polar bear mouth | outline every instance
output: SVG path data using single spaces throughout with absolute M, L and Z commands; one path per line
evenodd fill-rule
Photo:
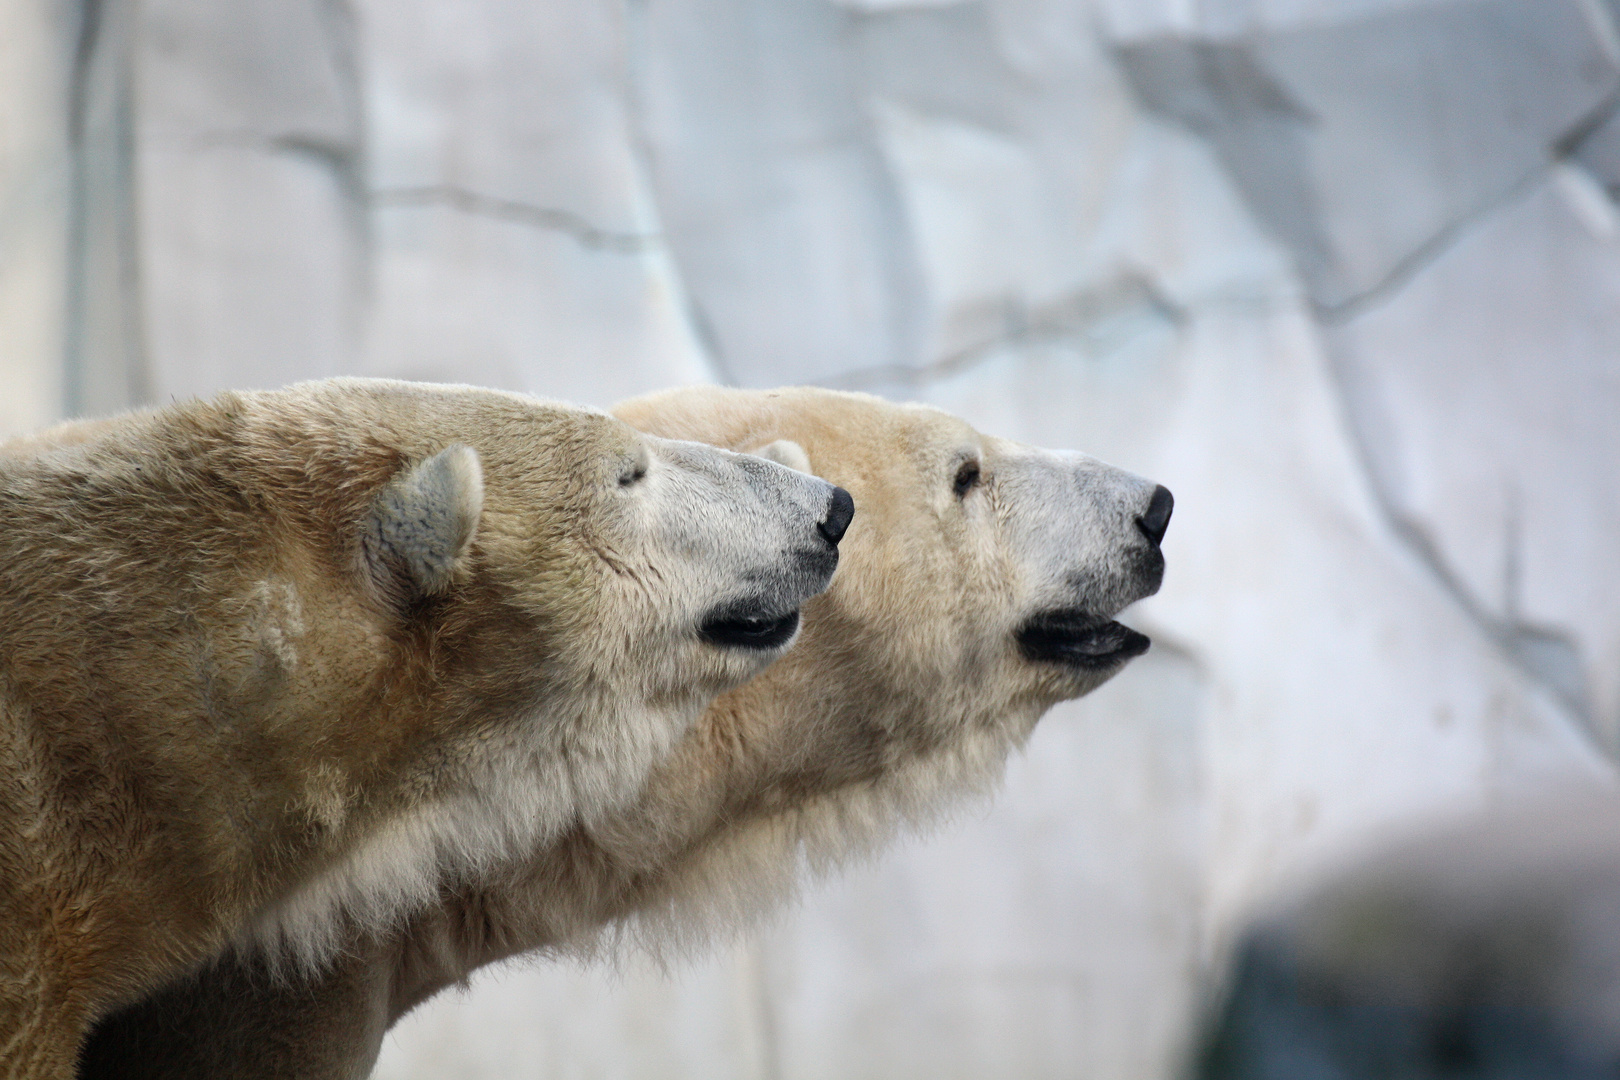
M 707 643 L 721 647 L 760 650 L 776 649 L 786 644 L 797 630 L 800 622 L 800 614 L 797 609 L 784 614 L 773 614 L 759 608 L 748 609 L 729 606 L 711 613 L 699 627 L 699 637 Z
M 1029 661 L 1053 663 L 1092 670 L 1109 668 L 1140 655 L 1148 649 L 1151 643 L 1148 637 L 1116 621 L 1070 609 L 1062 609 L 1040 613 L 1025 622 L 1015 634 L 1022 654 Z

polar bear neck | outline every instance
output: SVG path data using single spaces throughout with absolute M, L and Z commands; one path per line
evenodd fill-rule
M 386 813 L 382 825 L 317 876 L 259 913 L 233 943 L 236 952 L 260 958 L 273 973 L 322 970 L 357 936 L 379 936 L 469 881 L 486 880 L 531 851 L 557 846 L 569 832 L 586 832 L 631 802 L 656 761 L 666 758 L 703 708 L 700 697 L 652 708 L 621 695 L 605 695 L 591 707 L 581 709 L 578 695 L 557 693 L 520 721 L 506 723 L 481 743 L 472 759 L 430 779 L 445 794 L 422 801 L 404 813 Z M 618 734 L 608 745 L 599 735 L 604 731 Z
M 964 715 L 959 739 L 906 749 L 877 732 L 907 728 L 901 713 L 927 709 L 927 701 L 884 695 L 884 716 L 855 706 L 846 686 L 831 693 L 757 699 L 757 685 L 721 698 L 653 775 L 633 806 L 592 826 L 577 825 L 480 887 L 459 891 L 388 939 L 397 944 L 394 996 L 401 1011 L 486 963 L 543 947 L 588 954 L 630 946 L 662 954 L 696 951 L 714 938 L 741 930 L 788 901 L 809 877 L 876 851 L 899 832 L 934 827 L 952 810 L 992 795 L 1010 750 L 1026 737 L 1037 716 Z M 798 767 L 779 764 L 794 757 L 769 744 L 773 736 L 820 731 L 819 745 L 801 746 Z M 849 727 L 861 728 L 873 751 L 865 765 L 841 761 Z M 785 702 L 794 702 L 791 716 L 779 711 Z

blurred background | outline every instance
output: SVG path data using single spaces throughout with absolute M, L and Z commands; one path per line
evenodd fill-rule
M 637 960 L 616 971 L 530 964 L 487 972 L 408 1018 L 387 1041 L 379 1078 L 1171 1078 L 1237 929 L 1268 896 L 1420 822 L 1465 815 L 1529 792 L 1614 784 L 1620 720 L 1620 8 L 1616 0 L 0 0 L 0 434 L 155 401 L 342 373 L 479 383 L 599 405 L 675 383 L 816 384 L 933 402 L 998 435 L 1090 452 L 1167 484 L 1178 497 L 1165 590 L 1128 615 L 1157 645 L 1093 697 L 1052 710 L 995 801 L 830 882 L 737 944 L 664 973 Z

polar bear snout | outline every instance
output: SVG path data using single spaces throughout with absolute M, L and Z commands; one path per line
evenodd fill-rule
M 1016 606 L 1018 616 L 1012 634 L 1018 656 L 1031 663 L 1065 669 L 1090 686 L 1148 649 L 1149 637 L 1114 620 L 1124 608 L 1159 591 L 1166 568 L 1161 545 L 1173 513 L 1174 497 L 1166 487 L 1087 456 L 999 444 L 989 463 L 999 478 L 1003 505 L 1023 509 L 1006 517 L 1007 542 L 1023 561 L 1028 589 Z
M 838 546 L 856 512 L 852 496 L 843 488 L 831 487 L 825 510 L 814 527 L 823 544 L 793 549 L 786 565 L 775 571 L 753 575 L 757 591 L 744 599 L 728 601 L 714 607 L 700 625 L 700 638 L 715 646 L 756 650 L 775 650 L 789 645 L 800 625 L 799 607 L 829 586 L 839 561 Z
M 1165 568 L 1165 561 L 1160 545 L 1168 528 L 1175 501 L 1170 491 L 1162 485 L 1155 485 L 1146 508 L 1133 519 L 1136 530 L 1147 542 L 1146 546 L 1134 545 L 1129 561 L 1136 599 L 1156 594 L 1162 584 Z
M 835 548 L 843 537 L 854 515 L 855 508 L 852 496 L 842 487 L 833 487 L 826 515 L 817 527 L 818 531 L 825 540 Z
M 827 588 L 839 563 L 839 546 L 855 514 L 854 498 L 844 488 L 832 486 L 825 509 L 815 526 L 815 533 L 821 542 L 795 550 L 796 565 L 793 572 L 797 579 L 792 588 L 802 593 L 806 600 Z
M 1156 485 L 1146 510 L 1134 520 L 1138 529 L 1156 549 L 1159 546 L 1168 528 L 1174 505 L 1172 493 L 1162 485 Z
M 648 438 L 658 456 L 673 466 L 687 497 L 664 523 L 671 536 L 666 546 L 685 555 L 695 591 L 703 605 L 694 612 L 698 639 L 710 646 L 763 658 L 790 645 L 800 626 L 800 607 L 828 588 L 839 563 L 839 546 L 856 512 L 852 495 L 825 480 L 759 455 L 740 454 L 701 444 Z M 657 469 L 649 480 L 657 487 Z

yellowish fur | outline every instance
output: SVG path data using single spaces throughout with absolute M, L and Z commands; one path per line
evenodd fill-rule
M 713 599 L 778 574 L 788 595 L 809 596 L 796 549 L 816 544 L 832 491 L 824 482 L 733 454 L 645 436 L 606 414 L 480 390 L 349 380 L 219 398 L 66 427 L 0 447 L 0 941 L 0 1077 L 68 1077 L 92 1021 L 234 943 L 261 961 L 317 968 L 354 934 L 391 929 L 442 891 L 618 811 L 714 696 L 759 671 L 775 653 L 720 649 L 698 640 L 698 625 Z
M 779 904 L 802 880 L 994 787 L 1009 754 L 1053 702 L 1085 693 L 1117 671 L 1031 662 L 1015 635 L 1032 613 L 1078 603 L 1106 617 L 1158 586 L 1149 546 L 1136 522 L 1152 498 L 1154 485 L 1079 455 L 1058 455 L 988 437 L 938 410 L 819 390 L 752 392 L 697 387 L 624 403 L 615 412 L 645 431 L 742 450 L 767 450 L 775 460 L 806 467 L 850 490 L 859 506 L 832 589 L 808 604 L 799 642 L 763 675 L 715 700 L 630 804 L 443 893 L 440 904 L 390 934 L 353 936 L 337 964 L 313 982 L 278 983 L 252 962 L 217 963 L 107 1022 L 92 1045 L 84 1077 L 364 1077 L 391 1020 L 483 964 L 527 950 L 597 950 L 628 938 L 661 949 L 695 947 Z

